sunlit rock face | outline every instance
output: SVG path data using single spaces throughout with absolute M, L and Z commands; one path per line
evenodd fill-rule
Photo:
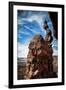
M 31 41 L 29 45 L 29 51 L 27 56 L 26 71 L 24 78 L 26 79 L 30 79 L 45 78 L 49 78 L 56 77 L 56 75 L 53 71 L 53 66 L 52 62 L 53 64 L 53 59 L 52 55 L 53 51 L 51 45 L 49 48 L 49 45 L 45 39 L 44 41 L 44 38 L 40 35 L 35 35 L 33 39 Z

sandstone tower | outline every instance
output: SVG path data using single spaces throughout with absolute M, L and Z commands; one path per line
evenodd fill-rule
M 53 63 L 52 65 L 53 59 L 52 55 L 53 51 L 51 46 L 51 42 L 49 41 L 48 40 L 48 34 L 45 39 L 40 35 L 35 35 L 33 39 L 31 41 L 29 45 L 29 51 L 27 57 L 27 61 L 26 68 L 25 77 L 24 75 L 25 79 L 30 79 L 45 78 L 51 78 L 56 76 L 53 72 Z

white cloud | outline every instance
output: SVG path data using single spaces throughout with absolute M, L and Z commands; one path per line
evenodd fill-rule
M 31 36 L 29 32 L 19 31 L 20 34 L 25 34 L 23 35 Z
M 18 25 L 22 25 L 23 23 L 21 18 L 18 18 L 17 21 Z
M 18 57 L 23 58 L 21 57 L 26 58 L 27 58 L 28 50 L 28 45 L 24 45 L 20 43 L 18 43 L 17 52 L 18 50 Z
M 36 34 L 36 33 L 39 34 L 40 34 L 39 30 L 37 33 L 37 31 L 30 28 L 26 26 L 25 27 L 25 28 L 31 31 Z
M 54 49 L 53 50 L 53 56 L 58 56 L 58 50 Z
M 30 17 L 29 20 L 29 21 L 33 22 L 31 21 L 36 21 L 40 24 L 44 23 L 43 22 L 42 18 L 44 17 L 41 15 L 42 16 L 38 15 L 34 15 Z

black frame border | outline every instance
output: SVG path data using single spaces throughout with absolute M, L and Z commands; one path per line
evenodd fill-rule
M 8 3 L 9 5 L 9 26 L 8 24 L 9 30 L 9 41 L 8 39 L 9 43 L 8 41 L 9 45 L 9 52 L 8 50 L 9 54 L 9 58 L 8 56 L 9 60 L 9 64 L 8 62 L 9 66 L 9 71 L 8 69 L 9 73 L 9 77 L 8 80 L 9 78 L 8 83 L 8 87 L 11 88 L 21 88 L 34 87 L 48 86 L 64 85 L 64 5 L 56 4 L 49 4 L 43 3 L 45 4 L 41 3 L 42 4 L 38 3 L 34 3 L 22 2 L 10 2 Z M 39 84 L 41 83 L 37 84 L 32 84 L 18 85 L 13 85 L 13 6 L 16 5 L 20 5 L 29 6 L 33 6 L 38 7 L 36 6 L 43 7 L 49 7 L 62 8 L 62 31 L 63 29 L 62 36 L 62 61 L 63 59 L 62 66 L 62 82 L 48 83 L 43 83 Z

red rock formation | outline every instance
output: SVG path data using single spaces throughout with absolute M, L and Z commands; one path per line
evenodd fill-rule
M 43 78 L 47 78 L 55 76 L 53 74 L 53 64 L 52 66 L 53 59 L 52 54 L 53 52 L 52 47 L 51 47 L 49 42 L 46 41 L 48 40 L 44 40 L 44 39 L 41 35 L 38 35 L 34 36 L 34 37 L 30 43 L 29 46 L 29 51 L 27 57 L 26 71 L 25 75 L 25 79 L 30 79 Z

